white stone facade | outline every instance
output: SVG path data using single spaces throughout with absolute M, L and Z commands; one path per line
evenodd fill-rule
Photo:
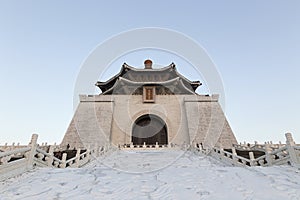
M 132 141 L 132 131 L 133 125 L 136 119 L 145 114 L 152 114 L 157 116 L 163 120 L 166 124 L 169 144 L 179 145 L 188 144 L 203 144 L 204 148 L 208 147 L 219 146 L 225 148 L 231 148 L 233 144 L 237 144 L 236 139 L 218 102 L 218 95 L 209 96 L 205 95 L 156 95 L 154 103 L 143 103 L 143 95 L 103 95 L 84 95 L 80 96 L 80 102 L 72 120 L 62 141 L 62 146 L 66 146 L 69 144 L 71 148 L 93 147 L 109 145 L 119 145 L 130 144 Z

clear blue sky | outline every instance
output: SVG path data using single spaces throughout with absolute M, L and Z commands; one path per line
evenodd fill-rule
M 96 46 L 111 36 L 130 29 L 146 27 L 159 27 L 172 29 L 183 33 L 193 38 L 205 48 L 217 66 L 223 79 L 226 95 L 226 113 L 233 130 L 239 141 L 285 141 L 284 133 L 288 131 L 293 133 L 295 140 L 300 144 L 300 95 L 299 91 L 300 79 L 300 1 L 279 1 L 275 0 L 255 1 L 188 1 L 177 3 L 173 1 L 33 1 L 6 1 L 0 0 L 0 91 L 1 95 L 0 112 L 0 144 L 7 142 L 17 142 L 28 143 L 31 133 L 38 133 L 40 137 L 39 141 L 60 142 L 73 115 L 73 92 L 76 79 L 83 61 Z M 131 59 L 123 61 L 134 66 L 140 66 L 144 60 Z M 178 66 L 178 70 L 188 77 L 191 73 L 182 66 Z M 167 65 L 174 60 L 158 60 L 154 62 Z M 120 66 L 116 66 L 115 74 L 119 71 Z

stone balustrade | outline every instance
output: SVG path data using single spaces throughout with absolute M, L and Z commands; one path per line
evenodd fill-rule
M 282 144 L 280 141 L 279 144 L 274 144 L 272 141 L 266 142 L 263 144 L 258 144 L 260 143 L 256 142 L 256 140 L 254 144 L 247 143 L 241 144 L 242 143 L 238 144 L 235 144 L 234 147 L 239 150 L 258 150 L 256 151 L 264 150 L 266 145 L 270 146 L 268 147 L 274 150 L 277 149 L 278 149 L 283 146 L 285 146 L 285 144 Z
M 234 166 L 269 166 L 276 165 L 289 164 L 296 167 L 300 167 L 300 146 L 295 144 L 291 134 L 287 132 L 286 137 L 286 144 L 274 144 L 271 142 L 266 142 L 263 146 L 256 143 L 254 145 L 248 144 L 243 145 L 239 144 L 240 145 L 234 145 L 230 153 L 222 148 L 214 147 L 213 149 L 207 150 L 203 149 L 201 145 L 195 145 L 195 149 L 200 152 L 206 154 L 210 155 L 221 161 Z M 237 149 L 242 151 L 249 152 L 249 158 L 242 157 L 237 155 L 236 152 Z M 264 151 L 265 155 L 260 156 L 255 159 L 254 151 Z
M 60 159 L 54 156 L 54 152 L 60 148 L 55 145 L 49 145 L 45 144 L 39 145 L 37 143 L 38 134 L 33 134 L 30 142 L 28 146 L 22 145 L 11 145 L 13 146 L 4 145 L 0 154 L 0 181 L 4 180 L 11 177 L 21 174 L 31 169 L 35 166 L 42 167 L 64 168 L 71 167 L 81 167 L 87 164 L 91 159 L 94 153 L 99 155 L 105 152 L 106 148 L 101 146 L 97 151 L 88 149 L 81 153 L 81 149 L 77 149 L 77 152 L 74 158 L 67 159 L 67 154 L 65 153 L 62 154 L 62 158 Z
M 77 168 L 85 165 L 90 161 L 92 157 L 101 155 L 110 148 L 106 146 L 97 147 L 91 150 L 88 148 L 85 150 L 77 149 L 76 155 L 74 157 L 67 159 L 67 153 L 63 153 L 59 158 L 54 156 L 54 152 L 58 150 L 63 150 L 58 145 L 49 145 L 45 143 L 41 145 L 37 144 L 38 134 L 33 134 L 29 145 L 12 144 L 10 146 L 6 144 L 0 147 L 0 181 L 13 176 L 21 174 L 31 169 L 35 166 L 44 167 L 62 168 L 73 167 Z M 286 133 L 286 144 L 274 144 L 271 142 L 266 142 L 265 144 L 261 145 L 256 142 L 254 144 L 234 145 L 232 149 L 224 149 L 221 147 L 215 147 L 211 149 L 204 149 L 201 144 L 195 144 L 194 150 L 211 156 L 230 165 L 237 166 L 266 166 L 288 164 L 296 167 L 300 167 L 300 146 L 295 143 L 290 133 Z M 119 146 L 119 149 L 135 150 L 136 149 L 159 149 L 170 148 L 188 150 L 190 149 L 190 145 L 184 145 L 180 146 L 170 143 L 167 145 L 160 145 L 157 143 L 154 145 L 148 145 L 144 143 L 143 145 L 135 145 L 130 144 Z M 250 155 L 243 156 L 237 154 L 242 151 L 247 153 Z M 264 155 L 255 154 L 255 151 L 264 152 Z
M 181 149 L 186 148 L 184 149 L 188 148 L 188 145 L 186 145 L 180 146 L 176 144 L 170 143 L 166 145 L 157 144 L 159 143 L 157 141 L 155 145 L 153 144 L 147 144 L 145 143 L 141 145 L 133 145 L 133 143 L 129 144 L 119 145 L 118 148 L 120 149 L 133 150 L 138 149 L 142 150 L 145 149 L 143 150 L 150 149 L 157 149 L 172 148 L 176 148 Z
M 18 149 L 26 147 L 28 147 L 28 145 L 21 145 L 20 143 L 16 143 L 14 142 L 10 145 L 7 143 L 3 144 L 5 145 L 0 145 L 0 152 L 8 151 L 11 150 Z M 48 151 L 49 147 L 52 146 L 53 146 L 55 151 L 57 151 L 61 149 L 61 147 L 55 144 L 57 143 L 52 144 L 54 145 L 50 145 L 46 142 L 47 143 L 37 144 L 38 148 L 42 149 L 46 151 Z

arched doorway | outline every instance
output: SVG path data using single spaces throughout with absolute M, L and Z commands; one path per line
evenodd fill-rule
M 146 145 L 152 145 L 156 144 L 157 141 L 159 145 L 169 144 L 168 143 L 168 139 L 166 123 L 160 118 L 158 116 L 150 114 L 146 114 L 138 118 L 135 122 L 132 129 L 132 143 L 135 145 L 143 145 L 145 141 Z

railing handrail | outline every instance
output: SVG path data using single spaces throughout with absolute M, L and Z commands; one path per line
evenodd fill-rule
M 66 159 L 66 164 L 70 163 L 71 162 L 76 161 L 78 158 L 79 156 L 79 161 L 81 157 L 86 155 L 91 152 L 86 151 L 84 152 L 83 153 L 78 155 L 77 157 L 77 155 L 74 157 L 67 160 Z
M 66 163 L 69 163 L 76 160 L 77 158 L 77 156 L 74 157 L 68 160 L 66 160 Z
M 0 153 L 0 157 L 3 157 L 15 154 L 26 152 L 31 150 L 31 147 L 27 147 L 25 148 L 21 148 L 7 151 L 1 152 Z
M 41 149 L 37 148 L 36 151 L 39 153 L 45 154 L 44 155 L 49 157 L 52 156 L 53 157 L 53 161 L 56 161 L 60 163 L 64 162 L 60 159 L 56 157 L 52 154 L 48 153 L 45 151 Z
M 263 155 L 259 157 L 254 159 L 254 160 L 251 161 L 255 162 L 259 162 L 257 161 L 262 160 L 266 158 L 266 155 Z
M 282 151 L 287 150 L 287 146 L 282 146 L 284 147 L 281 147 L 278 149 L 269 153 L 269 154 L 274 155 Z
M 47 156 L 52 156 L 52 155 L 43 150 L 39 148 L 38 148 L 35 150 L 39 153 L 41 153 Z

